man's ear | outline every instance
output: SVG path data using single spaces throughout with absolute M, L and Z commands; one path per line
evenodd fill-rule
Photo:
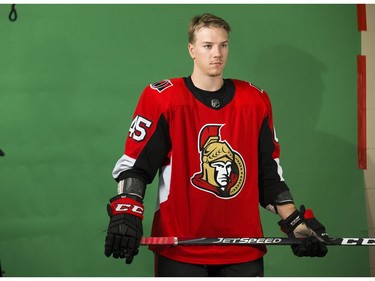
M 194 45 L 190 43 L 188 45 L 188 50 L 190 55 L 192 59 L 195 59 L 195 54 Z

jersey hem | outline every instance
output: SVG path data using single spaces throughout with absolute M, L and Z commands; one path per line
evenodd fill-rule
M 235 259 L 230 259 L 220 260 L 216 258 L 213 260 L 209 260 L 205 259 L 203 260 L 194 258 L 192 259 L 181 257 L 177 257 L 173 255 L 167 254 L 160 252 L 156 252 L 156 254 L 158 254 L 170 259 L 180 262 L 193 264 L 212 265 L 231 264 L 235 264 L 249 262 L 257 260 L 261 258 L 266 254 L 266 249 L 265 252 L 261 252 L 257 255 L 251 256 L 251 257 Z

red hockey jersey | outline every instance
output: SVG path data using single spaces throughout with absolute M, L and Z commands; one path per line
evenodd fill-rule
M 142 94 L 134 114 L 126 143 L 124 155 L 119 159 L 113 171 L 113 176 L 117 181 L 129 177 L 138 177 L 147 184 L 152 182 L 157 172 L 159 172 L 159 185 L 158 200 L 152 227 L 152 236 L 176 236 L 182 238 L 215 237 L 263 237 L 259 211 L 259 202 L 264 207 L 272 202 L 272 198 L 288 189 L 281 174 L 279 163 L 279 146 L 274 133 L 271 105 L 267 94 L 250 83 L 238 80 L 226 79 L 223 89 L 217 93 L 203 93 L 193 85 L 190 78 L 175 78 L 148 85 Z M 183 262 L 202 264 L 221 264 L 247 262 L 261 257 L 267 252 L 264 246 L 234 246 L 180 246 L 165 248 L 150 248 L 169 258 Z

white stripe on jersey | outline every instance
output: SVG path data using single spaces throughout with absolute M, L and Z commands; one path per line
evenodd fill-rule
M 136 160 L 136 159 L 130 157 L 124 154 L 117 162 L 112 172 L 112 175 L 115 179 L 119 177 L 122 172 L 130 169 L 133 167 Z
M 160 204 L 166 201 L 167 201 L 170 191 L 170 187 L 172 164 L 172 156 L 170 159 L 170 163 L 167 165 L 162 167 L 159 179 L 159 187 L 158 194 L 155 211 L 159 210 L 160 206 Z
M 277 171 L 280 178 L 280 181 L 285 181 L 283 177 L 283 170 L 281 166 L 280 165 L 280 159 L 278 158 L 276 158 L 274 159 L 277 165 Z

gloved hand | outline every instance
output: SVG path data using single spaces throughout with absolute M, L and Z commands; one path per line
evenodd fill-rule
M 328 250 L 326 243 L 329 242 L 329 238 L 326 232 L 325 228 L 314 216 L 311 209 L 307 209 L 307 211 L 303 205 L 300 207 L 300 211 L 297 210 L 284 220 L 280 220 L 278 223 L 281 227 L 283 231 L 287 233 L 289 238 L 303 238 L 302 243 L 298 245 L 291 245 L 294 255 L 301 257 L 305 256 L 316 257 L 323 257 L 327 254 Z
M 126 258 L 126 264 L 130 264 L 133 260 L 134 256 L 138 254 L 140 243 L 143 233 L 143 226 L 142 224 L 144 208 L 142 200 L 137 196 L 126 194 L 120 194 L 120 195 L 113 197 L 107 207 L 108 214 L 110 218 L 105 244 L 105 254 L 108 258 L 112 253 L 114 258 Z

